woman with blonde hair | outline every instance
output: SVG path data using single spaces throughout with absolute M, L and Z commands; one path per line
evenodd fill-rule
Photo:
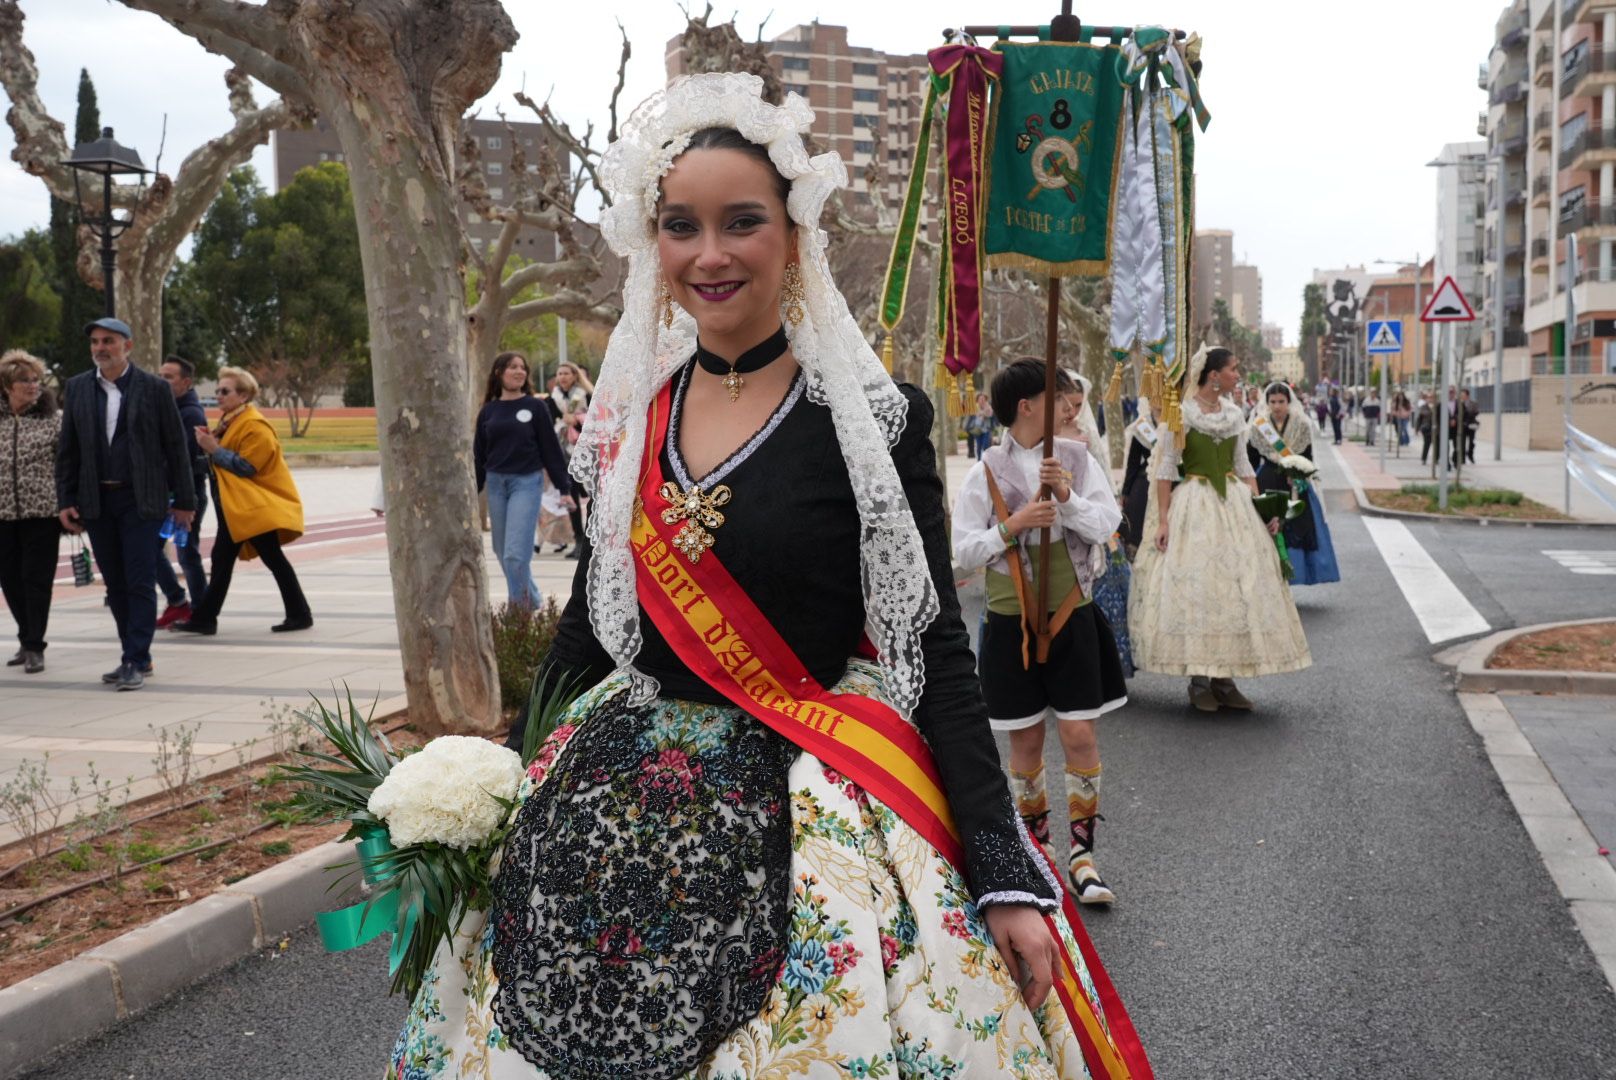
M 44 671 L 45 634 L 58 555 L 60 534 L 54 473 L 61 417 L 50 389 L 45 384 L 46 368 L 40 360 L 21 350 L 10 350 L 0 357 L 0 587 L 18 628 L 20 648 L 6 666 L 22 666 L 28 675 Z
M 227 595 L 237 559 L 261 558 L 276 580 L 285 610 L 285 620 L 270 627 L 275 632 L 299 631 L 313 626 L 312 615 L 294 569 L 282 549 L 305 531 L 301 500 L 277 438 L 269 422 L 252 403 L 260 389 L 250 371 L 226 366 L 219 371 L 217 394 L 222 414 L 216 428 L 197 427 L 197 446 L 209 456 L 213 469 L 214 498 L 220 522 L 212 551 L 212 572 L 206 594 L 189 619 L 171 624 L 171 630 L 209 635 L 217 632 L 217 620 Z

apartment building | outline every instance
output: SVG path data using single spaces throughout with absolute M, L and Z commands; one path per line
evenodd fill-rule
M 865 203 L 871 195 L 865 174 L 874 163 L 881 196 L 894 212 L 900 204 L 911 165 L 927 91 L 928 68 L 925 53 L 893 54 L 849 43 L 847 27 L 815 22 L 793 26 L 768 43 L 769 58 L 786 89 L 803 95 L 815 112 L 812 135 L 824 149 L 837 151 L 847 164 L 854 205 Z M 664 56 L 669 79 L 686 72 L 680 36 L 669 40 Z
M 1483 329 L 1490 334 L 1492 324 L 1490 310 L 1483 311 L 1483 300 L 1494 297 L 1491 260 L 1496 254 L 1496 244 L 1489 241 L 1488 209 L 1487 181 L 1488 144 L 1484 142 L 1446 143 L 1432 163 L 1437 168 L 1436 249 L 1433 274 L 1438 285 L 1450 275 L 1480 316 L 1475 323 L 1453 324 L 1461 356 L 1491 349 L 1491 337 L 1481 340 Z M 1506 304 L 1511 305 L 1508 319 L 1513 339 L 1522 339 L 1520 327 L 1524 309 L 1524 220 L 1517 206 L 1512 224 L 1507 205 L 1504 218 L 1510 246 L 1506 248 Z M 1512 340 L 1514 346 L 1524 346 L 1524 340 Z M 1523 132 L 1517 136 L 1522 145 L 1526 140 Z M 1495 213 L 1492 229 L 1501 216 Z
M 1233 320 L 1257 333 L 1263 331 L 1261 275 L 1257 267 L 1236 262 L 1232 230 L 1209 229 L 1196 231 L 1191 251 L 1191 289 L 1192 315 L 1197 325 L 1211 324 L 1215 301 L 1221 299 L 1228 305 Z
M 536 168 L 530 161 L 543 142 L 543 128 L 541 124 L 475 119 L 468 121 L 470 133 L 477 138 L 490 195 L 496 202 L 506 198 L 512 175 L 514 150 L 520 147 L 529 160 L 529 170 Z M 278 130 L 271 134 L 275 190 L 286 186 L 300 169 L 326 161 L 345 161 L 340 140 L 322 117 L 310 128 Z M 538 229 L 522 229 L 513 251 L 528 261 L 548 262 L 556 259 L 554 234 Z M 501 224 L 489 222 L 466 211 L 467 233 L 475 244 L 485 246 L 499 236 Z

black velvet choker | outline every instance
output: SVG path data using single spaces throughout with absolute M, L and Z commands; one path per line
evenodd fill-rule
M 737 400 L 744 385 L 743 375 L 755 372 L 764 368 L 784 354 L 790 345 L 783 324 L 772 336 L 745 352 L 732 363 L 705 348 L 698 339 L 696 350 L 696 359 L 702 369 L 710 374 L 722 377 L 732 403 Z

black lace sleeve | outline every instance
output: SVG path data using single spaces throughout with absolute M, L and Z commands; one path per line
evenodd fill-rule
M 568 685 L 574 694 L 590 689 L 607 677 L 616 668 L 613 660 L 594 635 L 588 614 L 586 584 L 591 555 L 590 544 L 585 536 L 579 539 L 580 557 L 570 596 L 560 616 L 557 632 L 550 649 L 537 670 L 528 700 L 516 713 L 505 745 L 520 752 L 528 718 L 528 704 L 543 692 L 559 685 Z
M 930 436 L 934 413 L 929 399 L 915 387 L 901 386 L 910 408 L 905 429 L 892 455 L 919 531 L 940 605 L 940 613 L 921 638 L 925 664 L 925 686 L 914 717 L 937 760 L 948 800 L 965 846 L 970 889 L 978 904 L 1031 903 L 1048 912 L 1058 906 L 1058 884 L 1035 853 L 1014 810 L 990 726 L 954 583 L 943 493 Z

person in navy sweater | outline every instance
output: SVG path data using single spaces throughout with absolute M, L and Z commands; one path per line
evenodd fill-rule
M 474 440 L 474 462 L 478 491 L 487 490 L 493 548 L 499 558 L 507 583 L 510 604 L 537 608 L 542 599 L 531 572 L 531 557 L 546 473 L 561 492 L 571 491 L 566 463 L 544 402 L 533 396 L 527 360 L 520 353 L 505 352 L 496 357 L 489 374 L 484 403 L 477 417 Z M 574 500 L 565 494 L 562 502 L 570 508 Z

